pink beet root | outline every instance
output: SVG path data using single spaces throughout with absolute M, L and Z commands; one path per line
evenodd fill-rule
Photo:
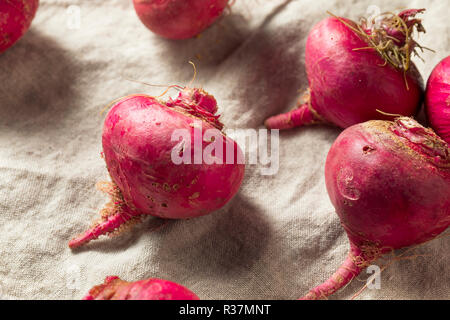
M 194 37 L 200 33 L 216 21 L 221 15 L 228 3 L 228 0 L 133 0 L 134 5 L 137 15 L 146 27 L 155 33 L 163 37 L 171 39 L 185 39 Z
M 325 172 L 327 191 L 350 241 L 350 251 L 345 261 L 332 277 L 308 293 L 303 299 L 318 299 L 325 298 L 345 286 L 363 270 L 383 254 L 393 250 L 423 243 L 434 238 L 447 229 L 450 223 L 450 150 L 447 144 L 431 130 L 423 127 L 414 120 L 404 117 L 397 119 L 393 122 L 377 120 L 355 125 L 345 130 L 337 139 L 329 152 L 326 163 Z
M 439 135 L 448 143 L 450 143 L 450 55 L 448 57 L 442 60 L 434 69 L 428 81 L 426 93 L 426 108 L 427 116 L 432 127 L 436 132 Z
M 93 287 L 83 299 L 84 300 L 199 300 L 198 296 L 186 288 L 176 283 L 164 280 L 156 279 L 150 279 L 134 282 L 127 282 L 120 279 L 116 276 L 110 276 L 105 279 L 103 284 Z
M 82 235 L 68 242 L 71 248 L 78 247 L 104 234 L 113 232 L 129 221 L 135 220 L 144 215 L 150 215 L 166 219 L 188 219 L 208 214 L 224 206 L 239 190 L 244 174 L 243 154 L 237 143 L 223 134 L 221 130 L 223 126 L 216 115 L 217 107 L 215 98 L 201 89 L 184 88 L 176 99 L 164 102 L 145 95 L 133 95 L 121 99 L 111 108 L 105 119 L 102 138 L 105 161 L 113 183 L 104 188 L 112 197 L 112 202 L 102 212 L 102 220 Z M 177 132 L 183 133 L 186 137 L 172 136 Z M 217 147 L 212 153 L 207 152 L 213 146 Z M 216 136 L 207 136 L 212 133 Z
M 0 3 L 0 53 L 2 53 L 17 42 L 28 30 L 37 10 L 39 4 L 39 0 L 2 0 Z
M 267 127 L 273 129 L 288 129 L 300 126 L 321 123 L 329 123 L 344 128 L 369 120 L 382 119 L 393 119 L 388 114 L 412 116 L 419 111 L 423 95 L 423 81 L 415 66 L 408 58 L 418 45 L 411 37 L 412 30 L 424 31 L 419 19 L 414 19 L 415 15 L 424 10 L 408 10 L 396 15 L 386 15 L 378 27 L 369 27 L 364 20 L 359 24 L 344 18 L 330 17 L 320 22 L 311 31 L 306 42 L 305 62 L 309 85 L 309 89 L 295 110 L 269 118 L 264 122 Z

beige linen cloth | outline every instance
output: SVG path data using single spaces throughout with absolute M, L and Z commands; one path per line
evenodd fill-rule
M 450 50 L 449 0 L 424 1 L 370 0 L 365 1 L 323 0 L 237 0 L 230 13 L 197 38 L 181 41 L 169 41 L 154 35 L 141 24 L 134 11 L 131 0 L 42 0 L 31 29 L 22 40 L 0 57 L 0 299 L 80 299 L 94 285 L 102 282 L 106 275 L 117 275 L 129 282 L 156 276 L 186 285 L 203 299 L 296 299 L 329 277 L 345 258 L 348 247 L 347 239 L 327 195 L 324 180 L 324 165 L 328 150 L 340 132 L 337 128 L 318 126 L 282 132 L 280 136 L 280 163 L 277 175 L 261 176 L 261 165 L 248 165 L 241 191 L 222 209 L 210 215 L 186 221 L 175 221 L 154 231 L 160 220 L 149 218 L 130 232 L 113 239 L 105 237 L 73 253 L 66 244 L 72 237 L 86 229 L 109 198 L 95 188 L 96 182 L 109 179 L 101 156 L 101 133 L 104 115 L 99 113 L 112 100 L 133 93 L 161 94 L 162 90 L 125 80 L 130 78 L 156 84 L 188 84 L 193 74 L 190 59 L 197 65 L 198 73 L 195 84 L 204 88 L 216 97 L 227 128 L 261 128 L 265 117 L 293 108 L 299 91 L 307 86 L 304 64 L 304 51 L 307 34 L 314 24 L 327 17 L 326 10 L 354 19 L 376 12 L 377 5 L 383 12 L 408 7 L 428 9 L 423 18 L 427 33 L 419 38 L 422 44 L 437 51 L 422 54 L 427 63 L 414 59 L 424 78 L 428 77 L 432 69 Z M 381 289 L 366 289 L 357 299 L 450 299 L 450 241 L 446 237 L 423 245 L 414 252 L 420 256 L 413 259 L 396 261 L 381 274 Z M 369 274 L 364 273 L 332 299 L 348 299 L 363 286 Z

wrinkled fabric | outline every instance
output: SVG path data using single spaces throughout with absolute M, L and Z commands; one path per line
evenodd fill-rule
M 362 1 L 316 0 L 238 0 L 222 19 L 195 39 L 171 42 L 155 35 L 145 28 L 135 14 L 131 0 L 41 0 L 40 8 L 29 32 L 16 45 L 0 56 L 0 299 L 79 299 L 108 275 L 116 275 L 125 280 L 132 281 L 155 277 L 177 282 L 191 289 L 202 299 L 296 299 L 328 278 L 346 257 L 348 242 L 327 195 L 324 179 L 324 168 L 327 152 L 341 130 L 332 127 L 314 126 L 280 133 L 279 169 L 275 175 L 261 175 L 261 164 L 248 164 L 243 185 L 234 199 L 222 209 L 210 215 L 186 221 L 173 221 L 158 229 L 159 220 L 150 217 L 130 231 L 112 239 L 104 237 L 77 251 L 71 251 L 67 244 L 72 237 L 86 230 L 108 200 L 107 195 L 95 189 L 96 182 L 107 180 L 108 174 L 101 153 L 102 109 L 112 101 L 128 94 L 141 93 L 157 96 L 165 89 L 129 81 L 128 78 L 153 84 L 189 84 L 194 74 L 189 61 L 195 62 L 198 72 L 194 85 L 202 87 L 217 98 L 223 124 L 232 129 L 263 128 L 264 118 L 291 109 L 307 83 L 304 65 L 304 49 L 308 31 L 330 11 L 353 19 L 376 12 L 374 5 L 386 11 L 409 7 L 429 9 L 422 17 L 427 33 L 419 38 L 421 44 L 436 51 L 422 53 L 426 63 L 413 59 L 426 80 L 433 67 L 450 52 L 449 2 L 440 0 L 366 0 Z M 377 265 L 392 263 L 381 275 L 380 289 L 365 289 L 356 299 L 450 299 L 450 242 L 448 237 L 442 237 L 416 248 L 406 260 L 378 259 Z M 363 286 L 369 274 L 363 273 L 332 299 L 349 299 Z M 166 97 L 176 95 L 172 89 Z

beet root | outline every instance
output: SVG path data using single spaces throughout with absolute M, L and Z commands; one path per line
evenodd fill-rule
M 71 248 L 78 247 L 104 234 L 110 233 L 119 228 L 125 223 L 138 219 L 146 214 L 165 219 L 188 219 L 208 214 L 224 206 L 238 191 L 242 182 L 245 168 L 242 151 L 236 142 L 222 133 L 223 125 L 216 114 L 217 104 L 215 98 L 201 89 L 184 88 L 176 99 L 164 102 L 145 95 L 132 95 L 119 100 L 110 110 L 105 120 L 102 137 L 104 158 L 113 183 L 105 190 L 111 195 L 112 201 L 102 212 L 102 219 L 82 235 L 68 242 Z M 216 147 L 215 152 L 205 153 L 212 146 Z M 181 163 L 174 161 L 174 156 L 183 158 Z M 183 133 L 184 137 L 174 136 L 177 131 Z
M 448 57 L 442 60 L 434 69 L 427 83 L 426 98 L 425 105 L 426 103 L 426 113 L 431 126 L 436 132 L 440 136 L 448 143 L 450 143 L 450 55 Z
M 356 125 L 345 130 L 337 139 L 330 150 L 326 161 L 325 172 L 327 191 L 350 241 L 350 249 L 347 259 L 331 278 L 309 292 L 303 299 L 324 299 L 346 285 L 363 270 L 383 254 L 402 248 L 423 243 L 436 237 L 450 226 L 450 151 L 448 145 L 430 129 L 426 129 L 410 118 L 398 118 L 394 122 L 375 120 Z
M 170 39 L 186 39 L 191 38 L 197 35 L 214 23 L 221 15 L 223 11 L 228 4 L 228 0 L 192 0 L 188 1 L 184 0 L 133 0 L 134 5 L 137 15 L 146 27 L 155 33 L 163 37 Z
M 116 276 L 110 276 L 105 279 L 103 284 L 93 287 L 83 299 L 84 300 L 199 300 L 198 296 L 186 288 L 176 283 L 164 280 L 156 279 L 150 279 L 133 282 L 127 282 L 122 280 Z
M 393 115 L 415 116 L 420 109 L 423 96 L 423 81 L 415 66 L 410 60 L 410 55 L 418 45 L 411 37 L 413 30 L 424 31 L 420 20 L 413 17 L 424 10 L 408 10 L 396 15 L 386 15 L 380 26 L 370 27 L 363 21 L 358 24 L 345 18 L 331 17 L 319 22 L 311 31 L 306 42 L 305 63 L 309 86 L 305 99 L 302 99 L 295 110 L 268 118 L 265 122 L 266 127 L 273 129 L 288 129 L 300 126 L 321 123 L 331 124 L 344 128 L 370 120 L 391 120 Z M 404 34 L 408 34 L 407 40 Z
M 4 0 L 0 2 L 0 54 L 16 43 L 28 30 L 39 6 L 39 0 Z

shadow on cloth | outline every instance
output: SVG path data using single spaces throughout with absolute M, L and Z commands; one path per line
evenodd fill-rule
M 307 80 L 304 68 L 304 44 L 301 40 L 302 33 L 287 26 L 281 26 L 277 28 L 262 28 L 255 33 L 221 65 L 212 82 L 219 84 L 210 91 L 220 93 L 221 106 L 226 106 L 227 110 L 224 109 L 224 123 L 232 123 L 236 127 L 257 127 L 262 126 L 265 119 L 271 115 L 294 108 L 296 100 L 300 97 L 299 90 L 307 88 Z M 225 91 L 223 85 L 230 82 L 236 84 Z M 233 72 L 238 64 L 241 70 L 239 73 Z
M 187 270 L 184 274 L 201 273 L 203 278 L 213 278 L 234 279 L 238 275 L 252 272 L 251 270 L 257 263 L 267 249 L 272 234 L 271 225 L 265 216 L 260 214 L 261 210 L 253 203 L 238 194 L 230 205 L 223 210 L 201 218 L 193 219 L 184 223 L 180 221 L 176 225 L 172 225 L 170 231 L 163 241 L 159 243 L 155 255 L 158 261 L 158 269 L 166 275 L 178 273 L 182 270 Z
M 237 13 L 232 8 L 229 13 L 225 13 L 218 21 L 195 38 L 183 40 L 171 40 L 160 38 L 160 45 L 165 48 L 165 52 L 169 62 L 174 63 L 185 63 L 190 60 L 201 66 L 212 66 L 217 65 L 223 62 L 252 36 L 252 31 L 248 23 L 251 11 L 246 14 Z M 263 28 L 271 19 L 285 8 L 292 0 L 286 0 L 275 8 L 262 23 L 258 28 Z
M 78 92 L 74 89 L 80 69 L 74 59 L 52 39 L 31 29 L 19 42 L 0 56 L 0 95 L 2 99 L 0 106 L 0 127 L 5 127 L 9 130 L 15 130 L 22 133 L 29 134 L 43 130 L 50 130 L 68 114 L 76 109 Z
M 191 60 L 200 66 L 213 66 L 218 64 L 224 60 L 243 43 L 250 33 L 245 17 L 239 14 L 231 13 L 232 14 L 222 16 L 215 24 L 196 37 L 184 40 L 172 40 L 161 38 L 158 44 L 162 47 L 165 53 L 168 64 L 173 64 L 186 63 Z

